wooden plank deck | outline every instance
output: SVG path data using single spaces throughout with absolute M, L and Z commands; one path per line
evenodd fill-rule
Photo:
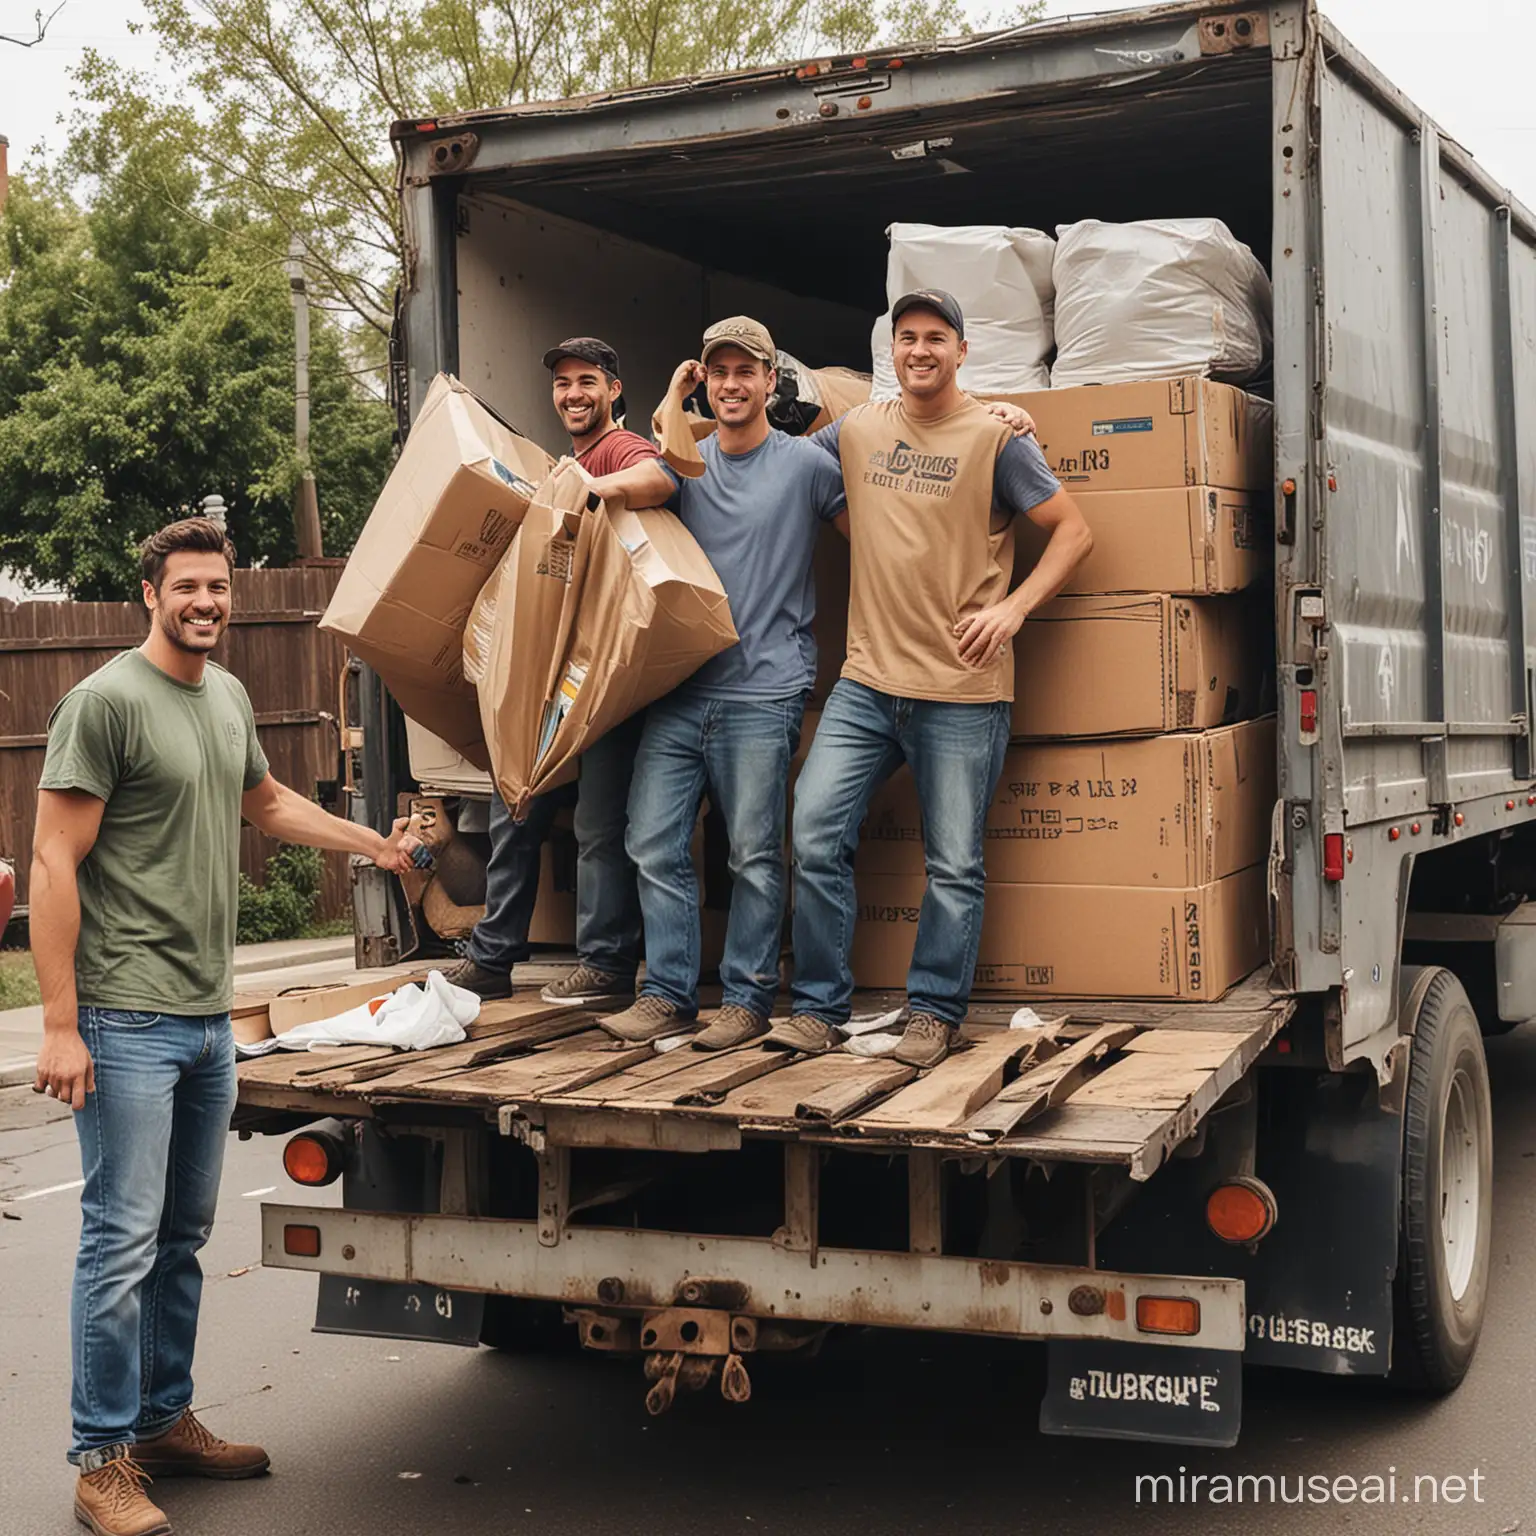
M 523 998 L 487 1004 L 463 1044 L 417 1054 L 358 1047 L 320 1053 L 277 1053 L 241 1063 L 241 1105 L 300 1113 L 386 1113 L 408 1120 L 410 1105 L 514 1117 L 585 1145 L 723 1145 L 736 1136 L 804 1137 L 824 1144 L 1121 1164 L 1138 1180 L 1150 1176 L 1251 1066 L 1293 1013 L 1292 1001 L 1271 996 L 1257 975 L 1214 1004 L 1109 1001 L 1039 1004 L 1042 1021 L 1027 1028 L 1007 1027 L 1018 1005 L 990 1000 L 968 1018 L 962 1044 L 936 1069 L 920 1073 L 891 1059 L 838 1051 L 814 1058 L 757 1044 L 706 1054 L 686 1043 L 666 1052 L 621 1044 L 598 1029 L 592 1014 Z M 900 1001 L 885 994 L 860 994 L 856 1011 L 869 1015 Z

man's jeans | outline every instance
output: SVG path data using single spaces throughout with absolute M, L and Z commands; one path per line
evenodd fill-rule
M 696 1011 L 700 955 L 699 892 L 689 847 L 705 790 L 726 823 L 732 891 L 721 977 L 724 1002 L 769 1014 L 777 991 L 784 897 L 784 842 L 789 765 L 799 743 L 805 696 L 758 701 L 705 698 L 684 688 L 651 706 L 637 758 L 629 806 L 628 850 L 637 867 L 646 938 L 647 972 L 641 994 L 665 998 L 687 1014 Z
M 82 1227 L 71 1308 L 73 1461 L 86 1451 L 152 1438 L 172 1427 L 192 1401 L 191 1371 L 203 1281 L 198 1255 L 215 1219 L 222 1161 L 236 1097 L 235 1053 L 229 1015 L 187 1016 L 81 1007 L 79 1029 L 94 1064 L 95 1088 L 74 1118 L 83 1160 Z
M 1007 703 L 967 704 L 903 699 L 843 678 L 833 688 L 796 787 L 794 815 L 794 1010 L 836 1025 L 848 1021 L 854 981 L 849 962 L 856 910 L 853 864 L 860 829 L 874 791 L 905 761 L 912 768 L 921 808 L 927 878 L 907 987 L 910 1008 L 956 1024 L 965 1018 L 977 958 L 984 907 L 983 829 L 1008 742 L 1010 707 Z
M 627 979 L 636 973 L 641 947 L 641 916 L 634 869 L 625 852 L 626 808 L 635 756 L 644 722 L 643 715 L 630 718 L 603 735 L 582 755 L 574 821 L 578 849 L 576 942 L 580 961 L 600 971 Z M 516 824 L 499 793 L 493 791 L 489 823 L 491 855 L 487 870 L 486 913 L 469 938 L 468 957 L 485 969 L 507 971 L 529 956 L 528 936 L 537 894 L 541 849 L 567 796 L 556 790 L 532 798 L 525 821 Z

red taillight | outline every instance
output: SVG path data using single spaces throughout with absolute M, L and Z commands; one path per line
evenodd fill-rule
M 1330 882 L 1339 882 L 1344 879 L 1345 865 L 1345 841 L 1343 833 L 1326 833 L 1323 842 L 1323 877 Z
M 1200 1332 L 1200 1305 L 1194 1299 L 1142 1296 L 1136 1302 L 1136 1327 L 1143 1332 L 1190 1336 Z
M 318 1227 L 306 1225 L 285 1225 L 283 1231 L 285 1254 L 293 1256 L 317 1258 L 321 1250 L 321 1235 Z
M 343 1163 L 342 1148 L 337 1138 L 323 1133 L 306 1131 L 293 1136 L 283 1149 L 283 1162 L 286 1174 L 297 1183 L 309 1186 L 322 1186 L 333 1182 L 341 1172 Z
M 1318 696 L 1316 690 L 1305 689 L 1300 692 L 1299 707 L 1300 732 L 1305 735 L 1315 734 L 1318 726 Z

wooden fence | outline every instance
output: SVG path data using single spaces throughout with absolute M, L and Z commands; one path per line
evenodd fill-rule
M 261 742 L 275 777 L 303 793 L 312 795 L 316 781 L 336 777 L 339 739 L 336 721 L 344 647 L 316 626 L 340 575 L 338 567 L 317 566 L 276 570 L 240 570 L 234 575 L 232 624 L 213 656 L 243 682 L 251 700 Z M 147 632 L 147 614 L 141 603 L 36 602 L 21 603 L 11 612 L 0 611 L 0 855 L 16 864 L 18 906 L 26 906 L 37 783 L 41 775 L 49 714 L 66 691 L 120 651 L 140 644 Z M 326 855 L 321 916 L 345 916 L 350 904 L 346 855 Z M 241 869 L 259 882 L 276 843 L 247 826 L 241 836 Z

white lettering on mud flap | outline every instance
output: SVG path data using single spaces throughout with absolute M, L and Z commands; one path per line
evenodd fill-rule
M 1376 1329 L 1330 1323 L 1299 1317 L 1291 1318 L 1282 1314 L 1256 1314 L 1249 1316 L 1248 1330 L 1254 1339 L 1361 1355 L 1376 1355 Z
M 1220 1413 L 1222 1408 L 1214 1395 L 1220 1379 L 1212 1375 L 1182 1375 L 1152 1372 L 1090 1370 L 1086 1374 L 1072 1376 L 1068 1393 L 1075 1402 L 1090 1399 L 1157 1404 L 1180 1407 L 1198 1406 L 1202 1411 Z

